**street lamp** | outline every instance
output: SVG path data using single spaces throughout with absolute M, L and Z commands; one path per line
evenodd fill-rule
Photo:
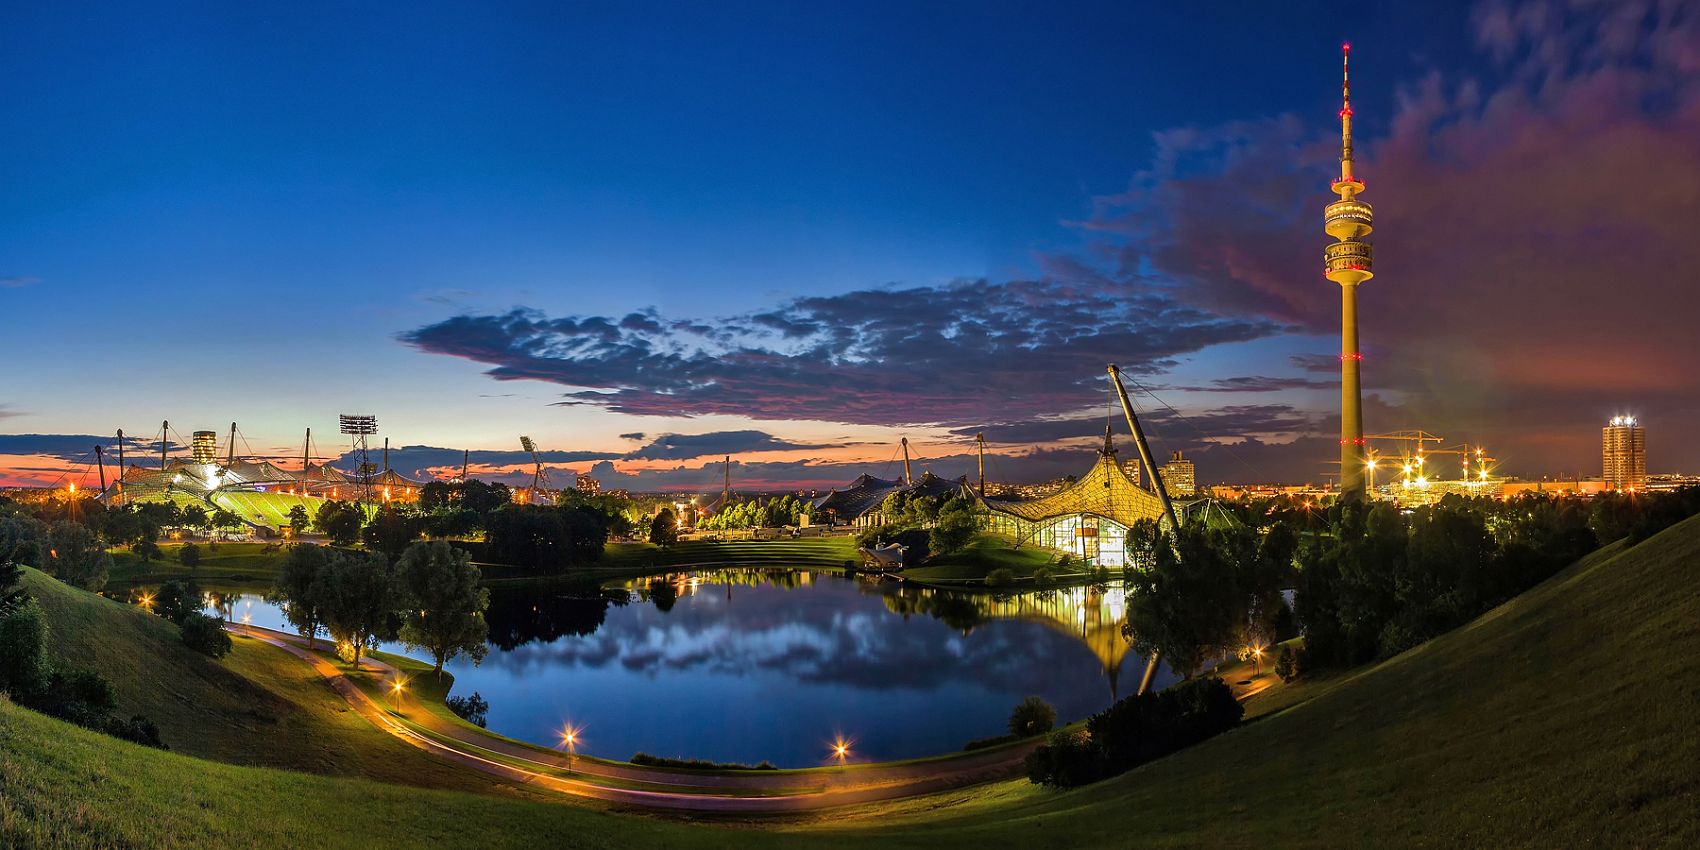
M 853 742 L 839 735 L 833 742 L 831 753 L 833 758 L 837 759 L 841 764 L 845 763 L 850 752 L 850 748 Z

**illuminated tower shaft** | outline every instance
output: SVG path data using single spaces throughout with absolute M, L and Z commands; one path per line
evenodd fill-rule
M 1325 207 L 1325 232 L 1338 241 L 1325 248 L 1325 277 L 1339 284 L 1342 292 L 1340 477 L 1340 489 L 1343 499 L 1364 495 L 1367 462 L 1363 433 L 1360 370 L 1362 358 L 1357 327 L 1357 286 L 1373 276 L 1373 247 L 1364 239 L 1373 229 L 1373 212 L 1371 206 L 1356 197 L 1364 191 L 1364 184 L 1353 173 L 1352 116 L 1349 94 L 1349 47 L 1342 45 L 1343 67 L 1342 108 L 1340 112 L 1342 132 L 1341 174 L 1330 187 L 1341 198 Z

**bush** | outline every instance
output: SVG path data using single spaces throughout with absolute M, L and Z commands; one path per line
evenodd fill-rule
M 194 570 L 200 562 L 200 549 L 193 543 L 185 543 L 178 550 L 178 560 L 184 566 Z
M 963 746 L 963 752 L 974 751 L 998 746 L 1020 740 L 1020 736 L 1007 734 L 986 738 L 972 740 Z
M 1054 573 L 1053 568 L 1049 565 L 1041 565 L 1034 570 L 1032 576 L 1033 580 L 1039 584 L 1048 584 L 1054 580 Z
M 47 688 L 51 673 L 45 650 L 47 627 L 43 613 L 36 600 L 30 599 L 0 616 L 0 692 L 10 693 L 15 700 L 21 701 L 40 693 Z
M 465 720 L 482 728 L 486 727 L 487 713 L 489 706 L 486 700 L 482 698 L 480 693 L 475 692 L 469 696 L 452 696 L 445 700 L 445 705 L 455 714 Z
M 1008 722 L 1008 728 L 1011 735 L 1025 737 L 1047 733 L 1053 729 L 1056 719 L 1056 710 L 1038 696 L 1029 696 L 1014 708 Z
M 997 587 L 1007 586 L 1014 583 L 1015 577 L 1013 571 L 1007 568 L 998 568 L 989 572 L 985 578 L 985 582 L 988 586 Z
M 1278 656 L 1274 669 L 1275 674 L 1284 682 L 1290 682 L 1299 677 L 1299 669 L 1296 655 L 1290 646 L 1283 646 Z
M 180 625 L 181 636 L 184 644 L 195 650 L 215 659 L 225 657 L 232 649 L 232 640 L 225 630 L 223 618 L 217 618 L 198 613 L 193 613 L 184 618 Z
M 1025 772 L 1032 783 L 1058 787 L 1071 787 L 1088 783 L 1107 776 L 1108 771 L 1101 752 L 1083 730 L 1065 730 L 1054 732 L 1048 741 L 1027 755 L 1024 761 Z
M 755 765 L 733 762 L 716 762 L 704 760 L 661 757 L 639 752 L 631 756 L 630 763 L 643 766 L 708 770 L 777 770 L 776 766 L 765 760 Z
M 1026 766 L 1029 779 L 1035 783 L 1067 788 L 1113 775 L 1214 736 L 1236 725 L 1244 712 L 1228 686 L 1219 678 L 1190 680 L 1163 691 L 1129 697 L 1089 719 L 1084 734 L 1065 730 L 1054 734 L 1050 740 L 1027 758 Z

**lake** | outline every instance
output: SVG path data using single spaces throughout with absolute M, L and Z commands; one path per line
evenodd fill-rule
M 1124 597 L 1119 582 L 1036 593 L 997 595 L 926 589 L 894 579 L 775 569 L 719 569 L 679 573 L 584 590 L 492 590 L 489 653 L 480 666 L 465 660 L 451 662 L 456 694 L 480 693 L 489 703 L 488 728 L 510 737 L 553 746 L 564 724 L 582 728 L 578 752 L 622 760 L 640 751 L 655 755 L 800 767 L 827 763 L 829 743 L 840 736 L 851 741 L 854 761 L 901 759 L 957 751 L 970 740 L 1003 734 L 1011 707 L 1030 694 L 1055 705 L 1062 721 L 1080 719 L 1135 691 L 1145 666 L 1121 636 Z M 279 611 L 257 595 L 237 596 L 223 613 L 234 620 L 288 631 Z M 427 660 L 425 653 L 387 645 L 387 650 Z M 1157 685 L 1174 681 L 1165 668 Z

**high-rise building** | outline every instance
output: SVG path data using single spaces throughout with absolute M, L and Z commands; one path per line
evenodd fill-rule
M 1325 248 L 1325 277 L 1340 285 L 1342 297 L 1340 462 L 1340 490 L 1343 498 L 1364 495 L 1367 463 L 1363 433 L 1360 375 L 1362 356 L 1359 346 L 1357 323 L 1357 286 L 1372 277 L 1373 253 L 1371 244 L 1363 239 L 1373 230 L 1373 212 L 1371 206 L 1356 198 L 1366 187 L 1353 173 L 1352 112 L 1349 94 L 1349 44 L 1342 45 L 1343 65 L 1343 106 L 1339 113 L 1342 127 L 1341 175 L 1330 187 L 1341 198 L 1325 207 L 1325 232 L 1338 241 Z
M 575 489 L 587 495 L 596 495 L 600 493 L 601 489 L 600 481 L 588 474 L 584 473 L 577 473 L 575 480 Z
M 217 456 L 217 434 L 213 431 L 202 430 L 193 432 L 191 436 L 191 453 L 192 461 L 197 464 L 210 464 L 216 462 Z
M 1125 472 L 1131 481 L 1136 485 L 1143 486 L 1141 482 L 1141 468 L 1139 459 L 1136 456 L 1123 462 L 1123 467 Z
M 1184 458 L 1182 451 L 1173 451 L 1171 455 L 1171 459 L 1161 467 L 1161 478 L 1165 488 L 1171 497 L 1194 497 L 1197 493 L 1195 462 Z
M 1647 484 L 1644 429 L 1633 416 L 1618 416 L 1612 418 L 1602 430 L 1602 446 L 1603 478 L 1608 489 L 1628 491 L 1643 491 Z

